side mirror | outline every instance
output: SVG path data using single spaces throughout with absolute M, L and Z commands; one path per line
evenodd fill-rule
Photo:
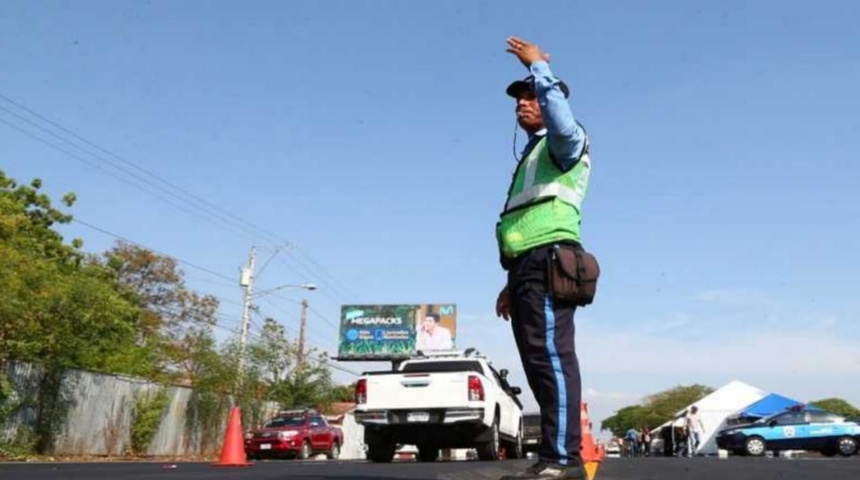
M 777 421 L 776 420 L 772 420 L 768 422 L 768 425 L 771 427 L 773 427 L 777 425 Z
M 512 387 L 510 390 L 512 394 L 516 395 L 520 395 L 522 392 L 522 391 L 520 387 Z

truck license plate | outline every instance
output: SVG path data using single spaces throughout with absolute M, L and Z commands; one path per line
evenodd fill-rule
M 270 450 L 271 448 L 271 444 L 265 443 L 264 444 L 260 444 L 260 449 L 263 450 Z
M 429 412 L 409 412 L 407 416 L 408 422 L 428 422 L 430 418 Z

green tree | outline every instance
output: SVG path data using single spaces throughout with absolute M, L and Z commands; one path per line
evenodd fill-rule
M 219 303 L 215 296 L 201 295 L 188 289 L 184 281 L 184 274 L 175 260 L 142 247 L 119 241 L 113 248 L 103 254 L 104 264 L 113 274 L 119 287 L 130 293 L 141 312 L 137 320 L 136 339 L 138 345 L 154 352 L 151 364 L 155 374 L 164 374 L 194 383 L 201 369 L 208 368 L 197 363 L 216 351 L 212 332 Z
M 601 429 L 611 431 L 616 436 L 622 436 L 630 427 L 638 429 L 644 425 L 644 407 L 640 405 L 634 405 L 625 407 L 619 410 L 613 415 L 603 420 L 601 424 Z
M 617 436 L 623 436 L 624 432 L 631 428 L 639 429 L 645 426 L 653 428 L 670 420 L 682 409 L 713 392 L 711 387 L 696 384 L 688 386 L 679 386 L 647 396 L 643 400 L 641 404 L 633 405 L 622 408 L 613 415 L 603 420 L 601 426 L 601 430 L 608 430 Z
M 303 364 L 299 367 L 295 361 L 298 355 L 298 344 L 287 337 L 284 327 L 272 318 L 266 318 L 258 336 L 249 346 L 244 383 L 251 385 L 258 383 L 256 392 L 258 399 L 276 401 L 284 408 L 298 408 L 303 407 L 324 408 L 331 404 L 330 393 L 333 387 L 326 356 L 314 349 L 307 352 Z
M 823 410 L 848 418 L 860 418 L 860 410 L 845 400 L 840 398 L 831 397 L 810 402 L 810 404 Z
M 104 267 L 88 260 L 88 256 L 81 250 L 82 242 L 76 238 L 68 246 L 56 228 L 71 221 L 72 217 L 53 206 L 49 197 L 40 191 L 43 184 L 37 179 L 26 185 L 20 185 L 0 170 L 0 373 L 9 359 L 42 364 L 45 368 L 39 386 L 35 437 L 27 444 L 42 452 L 49 448 L 62 420 L 68 400 L 60 394 L 60 375 L 64 368 L 79 368 L 99 371 L 135 374 L 145 372 L 145 351 L 135 344 L 135 327 L 140 311 Z M 76 199 L 72 193 L 62 197 L 66 207 L 71 207 Z M 17 392 L 6 391 L 2 396 L 12 398 Z
M 296 355 L 296 345 L 288 339 L 284 327 L 274 319 L 269 317 L 264 320 L 258 339 L 250 344 L 248 349 L 249 363 L 251 367 L 256 369 L 260 379 L 271 385 L 286 378 L 289 374 L 293 366 Z
M 333 386 L 329 392 L 328 399 L 329 403 L 346 402 L 352 402 L 354 399 L 355 383 L 345 385 L 339 385 Z
M 0 353 L 0 366 L 9 359 L 43 363 L 50 367 L 73 367 L 134 373 L 140 352 L 133 347 L 134 325 L 139 311 L 116 286 L 103 268 L 85 261 L 86 256 L 80 249 L 82 242 L 75 239 L 70 246 L 63 243 L 63 238 L 54 228 L 71 220 L 70 216 L 53 207 L 48 196 L 40 193 L 41 181 L 35 180 L 28 185 L 19 185 L 0 171 L 0 259 Z M 68 208 L 76 199 L 72 193 L 63 198 Z

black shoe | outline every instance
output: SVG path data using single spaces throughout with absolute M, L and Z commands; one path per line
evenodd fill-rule
M 578 462 L 572 465 L 562 465 L 554 463 L 538 462 L 527 469 L 523 472 L 502 477 L 498 480 L 552 480 L 556 479 L 563 480 L 586 480 L 586 473 L 582 465 Z

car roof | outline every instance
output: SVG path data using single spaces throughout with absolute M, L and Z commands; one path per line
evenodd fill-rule
M 310 409 L 293 409 L 291 410 L 282 410 L 277 413 L 276 417 L 289 416 L 294 416 L 319 414 L 316 410 Z

